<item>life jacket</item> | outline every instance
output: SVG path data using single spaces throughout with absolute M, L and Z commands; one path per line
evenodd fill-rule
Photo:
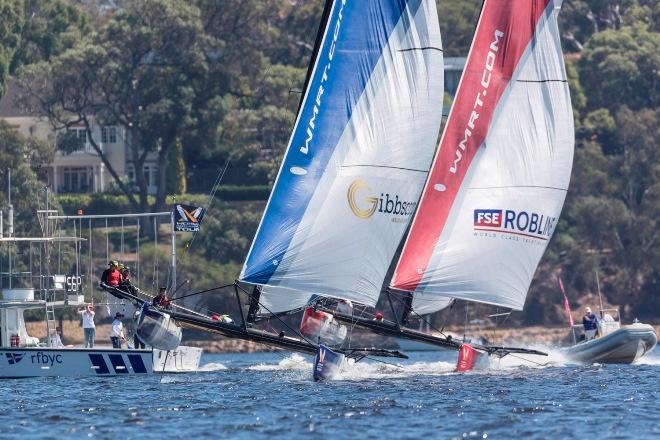
M 114 269 L 110 271 L 110 272 L 107 276 L 107 284 L 111 286 L 117 286 L 120 284 L 121 280 L 121 274 L 118 270 Z

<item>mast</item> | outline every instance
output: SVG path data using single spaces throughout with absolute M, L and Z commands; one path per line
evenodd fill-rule
M 171 282 L 170 295 L 174 295 L 176 293 L 177 285 L 177 277 L 176 254 L 176 237 L 175 222 L 176 198 L 174 195 L 172 208 L 170 212 L 171 236 L 171 271 L 172 273 L 171 278 Z
M 309 84 L 321 45 L 325 29 L 326 29 L 331 10 L 334 2 L 334 0 L 325 0 L 324 7 L 317 32 L 311 57 L 309 62 L 303 87 L 296 114 L 300 113 L 303 103 L 305 95 L 305 91 L 307 91 Z

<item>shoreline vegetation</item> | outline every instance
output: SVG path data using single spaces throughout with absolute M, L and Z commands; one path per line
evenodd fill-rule
M 465 335 L 469 338 L 485 337 L 490 344 L 521 345 L 528 347 L 556 347 L 564 345 L 570 341 L 569 330 L 567 326 L 534 326 L 510 328 L 497 328 L 472 326 Z M 229 339 L 219 335 L 213 335 L 207 339 L 199 339 L 195 337 L 186 337 L 185 331 L 182 345 L 201 347 L 205 353 L 242 353 L 283 351 L 278 348 L 252 342 L 234 339 Z M 398 347 L 394 338 L 388 338 L 361 331 L 355 331 L 352 340 L 354 346 L 376 346 L 395 349 Z M 83 331 L 78 320 L 64 320 L 63 325 L 63 341 L 65 345 L 82 346 L 83 342 Z M 110 324 L 97 324 L 95 343 L 101 345 L 109 345 Z M 44 341 L 46 333 L 44 322 L 26 322 L 28 334 Z M 446 328 L 444 333 L 455 338 L 463 338 L 464 326 L 452 326 Z M 655 322 L 654 327 L 657 334 L 660 334 L 660 324 Z
M 50 208 L 66 214 L 99 214 L 169 210 L 174 193 L 177 202 L 199 206 L 209 204 L 198 239 L 186 233 L 178 235 L 177 280 L 190 280 L 180 294 L 204 291 L 234 283 L 252 242 L 296 120 L 324 4 L 321 0 L 144 0 L 136 1 L 10 0 L 1 9 L 0 44 L 0 209 L 8 219 L 7 168 L 11 168 L 15 236 L 23 237 L 43 235 L 34 212 L 44 208 L 44 185 L 51 188 Z M 635 316 L 644 322 L 660 322 L 660 163 L 657 158 L 660 121 L 660 2 L 648 0 L 566 0 L 558 17 L 575 125 L 575 149 L 571 181 L 560 219 L 534 276 L 523 312 L 512 314 L 505 323 L 514 328 L 533 325 L 560 326 L 566 322 L 564 299 L 557 282 L 561 278 L 575 319 L 586 307 L 601 303 L 619 308 L 627 323 Z M 135 272 L 135 284 L 152 293 L 165 281 L 169 257 L 169 223 L 112 222 L 103 226 L 100 221 L 60 224 L 60 231 L 72 236 L 82 232 L 89 241 L 81 246 L 86 257 L 74 263 L 72 247 L 63 246 L 56 265 L 64 271 L 78 263 L 91 289 L 111 258 L 129 264 Z M 483 1 L 479 0 L 436 0 L 445 57 L 459 61 L 468 54 Z M 185 299 L 185 307 L 231 314 L 237 304 L 231 288 Z M 462 324 L 468 309 L 459 301 L 452 311 L 442 311 L 429 318 L 436 327 Z M 16 247 L 13 271 L 26 271 L 30 265 L 28 249 Z M 470 317 L 480 318 L 502 311 L 482 304 L 469 305 Z M 106 170 L 101 194 L 92 194 L 94 170 Z M 7 267 L 9 245 L 0 247 L 0 268 Z M 86 292 L 86 301 L 101 302 L 101 292 Z M 446 70 L 447 85 L 458 80 L 458 71 Z M 453 92 L 447 88 L 443 105 L 450 106 Z M 0 277 L 0 289 L 8 287 L 8 277 Z

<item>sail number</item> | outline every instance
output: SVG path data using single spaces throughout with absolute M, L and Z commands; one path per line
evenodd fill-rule
M 80 276 L 75 276 L 71 275 L 73 276 L 67 276 L 66 279 L 66 291 L 69 292 L 78 292 L 82 283 L 82 277 Z

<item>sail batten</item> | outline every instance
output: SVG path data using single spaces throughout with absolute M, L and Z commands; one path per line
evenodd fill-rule
M 486 0 L 455 100 L 417 212 L 390 285 L 394 289 L 411 291 L 422 305 L 422 299 L 450 297 L 521 309 L 537 265 L 555 229 L 569 183 L 573 155 L 574 133 L 571 105 L 556 20 L 562 0 Z
M 388 267 L 414 210 L 431 162 L 440 121 L 436 110 L 441 107 L 443 92 L 442 46 L 435 6 L 433 0 L 335 0 L 332 5 L 314 69 L 274 188 L 240 277 L 245 282 L 325 296 L 344 298 L 371 305 L 376 303 Z

